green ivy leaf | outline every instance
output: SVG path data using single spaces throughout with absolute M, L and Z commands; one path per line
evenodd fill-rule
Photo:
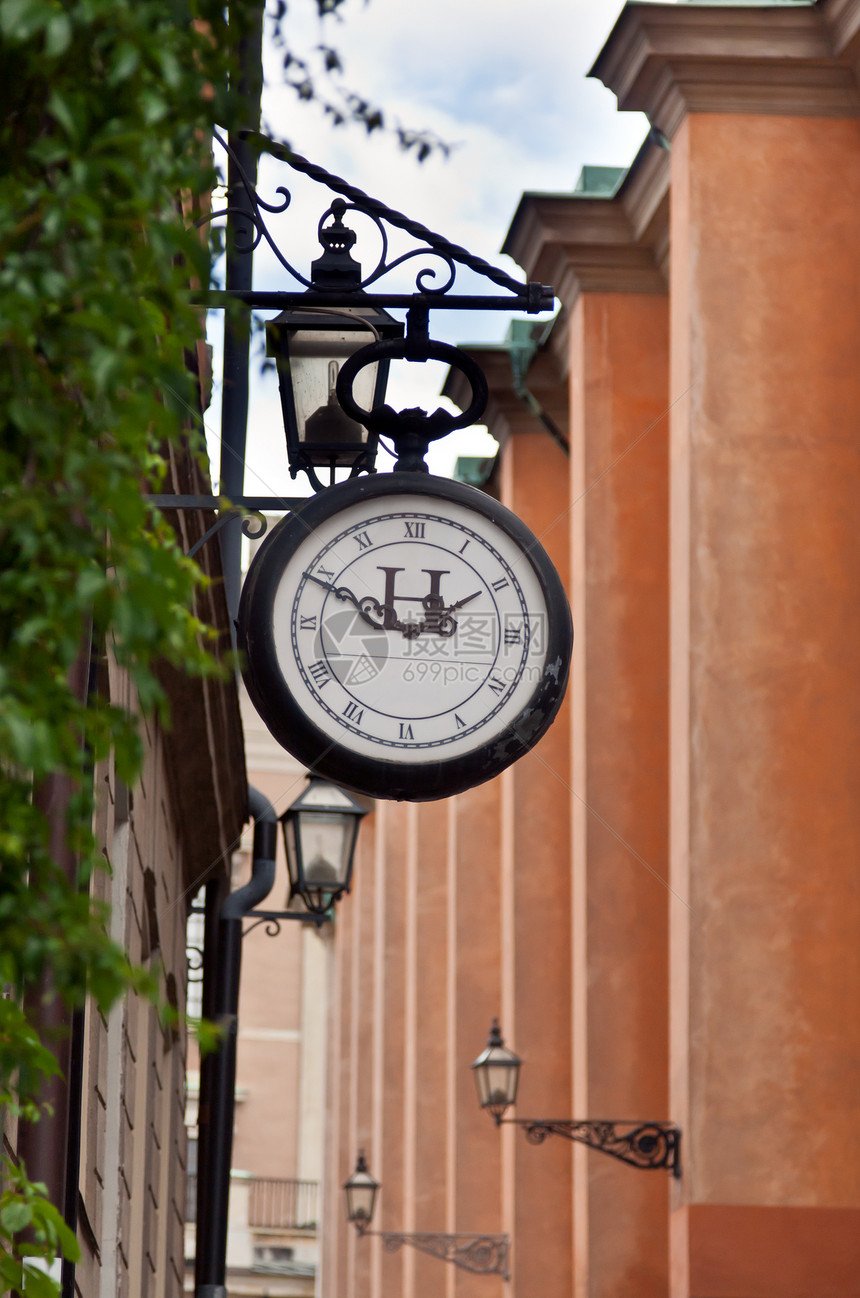
M 0 1223 L 5 1231 L 10 1235 L 18 1232 L 30 1225 L 33 1219 L 33 1211 L 31 1205 L 25 1201 L 18 1199 L 10 1199 L 0 1207 Z

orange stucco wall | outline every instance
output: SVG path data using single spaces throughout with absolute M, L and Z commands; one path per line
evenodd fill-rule
M 699 113 L 686 118 L 672 145 L 672 439 L 672 885 L 690 909 L 673 908 L 672 1102 L 686 1129 L 685 1212 L 677 1212 L 673 1237 L 674 1295 L 851 1293 L 830 1280 L 811 1290 L 798 1267 L 774 1288 L 772 1221 L 824 1256 L 837 1219 L 825 1212 L 860 1207 L 858 1160 L 845 1156 L 845 1129 L 856 1131 L 860 1120 L 860 964 L 856 936 L 860 926 L 858 773 L 860 603 L 857 598 L 860 376 L 860 125 L 854 120 Z M 855 1226 L 850 1256 L 855 1273 L 860 1263 L 860 1237 Z M 749 1247 L 731 1248 L 740 1231 Z

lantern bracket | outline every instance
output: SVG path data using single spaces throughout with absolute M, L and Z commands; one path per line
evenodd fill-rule
M 192 559 L 204 545 L 230 522 L 241 519 L 241 533 L 250 539 L 259 540 L 266 532 L 269 524 L 265 513 L 282 513 L 294 511 L 306 503 L 306 497 L 250 496 L 239 496 L 232 500 L 213 495 L 195 494 L 155 494 L 145 494 L 143 499 L 149 504 L 161 510 L 192 511 L 218 511 L 218 518 L 191 546 L 185 556 Z
M 319 928 L 326 923 L 330 923 L 332 919 L 331 915 L 327 913 L 287 911 L 273 911 L 251 910 L 247 916 L 255 921 L 244 929 L 242 935 L 243 939 L 259 926 L 264 925 L 266 935 L 272 937 L 279 935 L 282 921 L 296 921 Z
M 658 1121 L 602 1120 L 548 1120 L 494 1117 L 496 1124 L 508 1123 L 524 1127 L 526 1137 L 532 1144 L 541 1144 L 551 1135 L 559 1136 L 609 1155 L 631 1166 L 643 1169 L 669 1169 L 676 1178 L 681 1178 L 681 1129 L 673 1123 Z
M 509 1239 L 508 1234 L 496 1235 L 468 1233 L 449 1233 L 376 1231 L 365 1229 L 357 1225 L 358 1235 L 363 1236 L 375 1236 L 382 1240 L 384 1249 L 389 1252 L 397 1252 L 402 1246 L 409 1246 L 475 1274 L 490 1275 L 499 1275 L 505 1280 L 509 1280 L 508 1263 Z
M 399 308 L 508 310 L 537 314 L 555 309 L 554 289 L 537 283 L 524 283 L 385 204 L 272 139 L 258 132 L 242 131 L 239 138 L 258 155 L 267 154 L 338 195 L 319 219 L 318 233 L 325 252 L 312 265 L 310 275 L 303 275 L 287 258 L 270 230 L 271 218 L 286 214 L 293 198 L 284 184 L 277 187 L 275 202 L 264 199 L 229 143 L 216 131 L 215 138 L 228 156 L 242 187 L 228 192 L 225 206 L 202 217 L 196 224 L 201 226 L 224 216 L 231 218 L 233 255 L 251 255 L 262 243 L 301 288 L 292 292 L 240 289 L 206 293 L 197 298 L 210 306 L 223 306 L 235 299 L 259 308 L 379 306 Z M 382 248 L 372 269 L 365 275 L 350 253 L 357 235 L 341 219 L 348 210 L 368 218 L 375 228 Z M 415 276 L 414 293 L 368 293 L 369 288 L 416 259 L 424 259 Z M 459 264 L 504 290 L 507 296 L 452 293 Z M 423 245 L 393 256 L 386 225 L 404 232 Z

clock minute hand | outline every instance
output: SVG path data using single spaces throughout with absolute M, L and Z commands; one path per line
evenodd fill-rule
M 340 601 L 352 603 L 363 620 L 376 630 L 384 630 L 383 624 L 374 620 L 370 615 L 371 610 L 377 617 L 383 617 L 384 608 L 374 597 L 368 595 L 359 600 L 347 586 L 337 586 L 320 578 L 309 572 L 304 572 L 304 576 L 330 592 Z

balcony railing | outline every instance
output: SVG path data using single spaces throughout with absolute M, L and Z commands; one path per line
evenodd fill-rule
M 318 1182 L 312 1181 L 266 1178 L 243 1177 L 242 1182 L 247 1187 L 249 1202 L 247 1225 L 252 1228 L 314 1231 L 317 1227 Z M 187 1180 L 186 1222 L 196 1223 L 196 1175 L 190 1171 Z
M 318 1183 L 314 1181 L 260 1178 L 250 1178 L 249 1183 L 249 1227 L 254 1228 L 316 1230 L 318 1217 Z

